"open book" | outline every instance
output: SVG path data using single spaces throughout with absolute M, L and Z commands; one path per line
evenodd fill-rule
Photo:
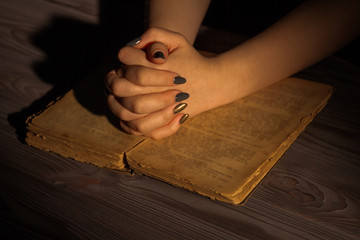
M 27 122 L 27 143 L 42 150 L 51 151 L 76 160 L 119 171 L 129 171 L 150 176 L 209 197 L 234 204 L 238 204 L 244 201 L 276 163 L 291 144 L 326 104 L 332 93 L 332 86 L 296 78 L 289 78 L 233 103 L 205 112 L 188 120 L 174 136 L 161 140 L 153 140 L 127 134 L 118 129 L 118 120 L 108 112 L 103 94 L 100 87 L 82 85 L 49 104 L 43 111 L 30 117 Z

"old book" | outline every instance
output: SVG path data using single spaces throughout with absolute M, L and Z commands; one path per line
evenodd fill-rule
M 193 191 L 211 198 L 234 204 L 243 202 L 278 161 L 291 144 L 326 104 L 332 93 L 332 86 L 297 78 L 289 78 L 233 103 L 210 110 L 188 120 L 174 136 L 158 141 L 129 135 L 118 129 L 118 121 L 107 109 L 104 97 L 98 86 L 82 86 L 69 92 L 49 105 L 45 110 L 27 119 L 27 143 L 32 146 L 83 162 L 119 171 L 129 171 L 150 176 L 180 187 Z

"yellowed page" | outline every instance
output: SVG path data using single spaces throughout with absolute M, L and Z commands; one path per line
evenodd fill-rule
M 193 118 L 182 127 L 177 134 L 169 138 L 158 141 L 146 141 L 126 153 L 128 164 L 137 172 L 143 173 L 213 198 L 237 204 L 243 201 L 251 192 L 311 120 L 325 105 L 333 90 L 330 86 L 301 79 L 293 78 L 285 80 L 266 89 L 262 90 L 234 103 L 211 110 Z
M 103 112 L 95 113 L 88 109 L 78 101 L 84 97 L 83 92 L 78 92 L 78 97 L 73 89 L 64 96 L 64 97 L 57 101 L 40 114 L 31 117 L 28 121 L 27 143 L 43 150 L 52 151 L 66 157 L 70 157 L 79 161 L 93 164 L 102 167 L 119 170 L 123 170 L 126 165 L 123 160 L 123 152 L 129 149 L 139 142 L 142 138 L 129 135 L 118 129 L 117 123 L 117 118 L 112 124 L 109 118 L 104 114 L 107 109 L 104 96 L 100 97 L 87 97 L 89 106 L 94 107 L 94 104 L 98 104 L 97 109 L 103 109 Z

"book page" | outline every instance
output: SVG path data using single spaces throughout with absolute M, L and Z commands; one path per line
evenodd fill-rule
M 191 119 L 172 137 L 158 141 L 147 140 L 126 154 L 129 165 L 136 171 L 146 174 L 205 195 L 234 203 L 238 203 L 245 199 L 246 197 L 266 174 L 303 129 L 322 108 L 330 97 L 332 90 L 331 86 L 299 79 L 294 78 L 285 80 L 270 87 L 259 91 L 238 101 L 201 114 Z
M 123 161 L 123 153 L 139 142 L 142 138 L 129 135 L 120 130 L 118 119 L 110 113 L 108 113 L 104 95 L 100 96 L 88 94 L 89 88 L 85 92 L 77 92 L 73 89 L 62 98 L 54 103 L 43 112 L 37 116 L 33 116 L 29 121 L 28 126 L 27 143 L 44 150 L 55 152 L 63 156 L 73 158 L 79 161 L 90 163 L 99 166 L 119 170 L 123 170 L 126 164 Z M 92 109 L 87 109 L 84 105 L 79 102 L 82 98 L 86 98 L 87 104 L 91 105 Z M 98 91 L 98 87 L 94 89 Z M 100 91 L 101 95 L 104 92 Z

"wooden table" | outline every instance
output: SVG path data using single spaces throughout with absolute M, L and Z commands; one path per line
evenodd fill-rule
M 244 206 L 234 206 L 209 199 L 144 176 L 129 176 L 85 164 L 35 149 L 24 144 L 24 123 L 26 116 L 40 108 L 53 97 L 71 86 L 88 71 L 99 63 L 101 56 L 115 46 L 120 46 L 143 30 L 132 28 L 142 21 L 125 8 L 117 8 L 111 5 L 111 1 L 101 1 L 101 7 L 96 0 L 17 0 L 0 2 L 0 85 L 1 97 L 0 106 L 1 118 L 0 171 L 1 187 L 0 210 L 2 234 L 9 234 L 10 239 L 112 239 L 360 239 L 360 105 L 360 69 L 342 60 L 330 58 L 303 72 L 300 76 L 333 85 L 337 90 L 328 104 L 288 150 L 279 163 L 260 185 Z M 115 11 L 120 25 L 108 25 Z M 130 0 L 127 7 L 142 13 Z

